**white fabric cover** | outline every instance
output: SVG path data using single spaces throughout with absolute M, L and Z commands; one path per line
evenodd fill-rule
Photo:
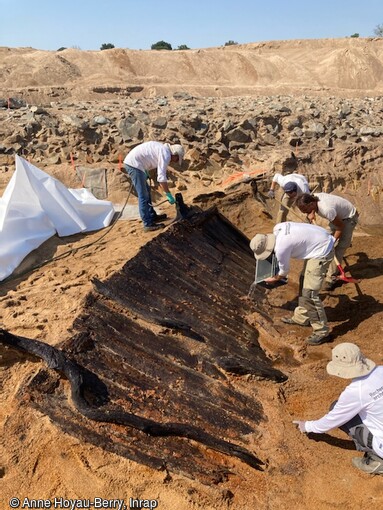
M 114 215 L 114 208 L 112 202 L 96 199 L 87 189 L 68 189 L 62 183 L 20 157 L 16 155 L 16 169 L 0 200 L 0 281 L 8 277 L 27 255 L 56 233 L 60 236 L 66 236 L 81 232 L 87 232 L 100 229 L 109 225 Z

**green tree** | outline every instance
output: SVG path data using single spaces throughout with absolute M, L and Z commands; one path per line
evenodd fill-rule
M 232 40 L 230 40 L 226 42 L 225 45 L 225 46 L 236 45 L 239 43 Z
M 350 36 L 352 38 L 359 38 L 360 34 L 359 36 L 359 33 L 355 33 Z
M 171 44 L 161 40 L 156 43 L 151 45 L 151 49 L 154 50 L 172 50 L 172 48 Z
M 100 50 L 103 50 L 115 48 L 115 46 L 113 44 L 109 43 L 103 43 L 100 48 Z
M 374 34 L 379 37 L 383 37 L 383 24 L 380 24 L 376 26 L 374 30 Z
M 188 50 L 190 49 L 187 45 L 183 44 L 181 45 L 179 45 L 177 49 L 180 50 Z
M 63 51 L 68 48 L 65 47 L 61 47 L 57 49 L 57 52 Z

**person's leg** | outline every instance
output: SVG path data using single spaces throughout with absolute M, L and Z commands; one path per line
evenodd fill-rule
M 352 462 L 353 466 L 366 473 L 373 474 L 383 474 L 383 459 L 376 454 L 373 449 L 373 435 L 363 423 L 358 413 L 357 415 L 341 426 L 339 428 L 349 436 L 353 441 L 357 451 L 365 452 L 363 457 L 353 457 Z M 330 411 L 335 406 L 337 401 L 334 401 L 330 407 Z
M 138 199 L 139 213 L 145 227 L 153 225 L 151 214 L 151 206 L 150 189 L 147 183 L 147 180 L 145 172 L 125 164 L 125 168 L 136 190 Z
M 361 418 L 359 414 L 358 414 L 347 422 L 339 427 L 339 429 L 346 433 L 354 442 L 355 446 L 358 451 L 365 451 L 369 452 L 374 453 L 372 446 L 373 435 L 369 430 L 363 423 Z M 337 400 L 332 403 L 330 407 L 330 411 L 336 406 Z
M 353 232 L 357 223 L 357 218 L 355 219 L 350 219 L 344 220 L 344 227 L 341 235 L 337 244 L 335 248 L 335 255 L 340 264 L 342 264 L 345 252 L 350 247 L 352 242 Z M 335 259 L 333 259 L 330 265 L 325 279 L 327 283 L 333 283 L 333 277 L 338 275 L 339 273 Z M 330 227 L 333 233 L 336 227 L 332 224 L 330 224 Z
M 285 193 L 282 195 L 280 207 L 277 216 L 276 223 L 286 222 L 288 213 L 288 211 L 287 207 L 289 207 L 290 200 L 287 194 Z
M 296 323 L 303 325 L 309 322 L 313 329 L 315 337 L 319 340 L 324 338 L 329 334 L 329 329 L 326 315 L 323 304 L 319 296 L 319 292 L 328 269 L 333 253 L 322 259 L 311 259 L 306 261 L 306 267 L 304 276 L 302 293 L 299 298 L 298 307 L 295 308 L 293 318 Z

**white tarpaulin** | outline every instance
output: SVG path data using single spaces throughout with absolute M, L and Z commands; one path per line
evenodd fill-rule
M 0 281 L 8 277 L 27 255 L 56 233 L 60 236 L 66 236 L 81 232 L 87 232 L 100 229 L 109 225 L 114 215 L 114 208 L 112 202 L 96 199 L 87 189 L 68 189 L 62 183 L 20 157 L 16 155 L 16 169 L 0 201 Z

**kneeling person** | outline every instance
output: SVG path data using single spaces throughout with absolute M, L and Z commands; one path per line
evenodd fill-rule
M 352 379 L 351 383 L 343 391 L 328 413 L 320 419 L 312 421 L 293 421 L 302 433 L 324 433 L 335 428 L 339 428 L 348 434 L 353 440 L 357 450 L 364 452 L 364 456 L 352 458 L 352 462 L 355 467 L 369 474 L 383 474 L 383 366 L 376 366 L 375 362 L 365 357 L 360 350 L 358 346 L 352 343 L 341 343 L 332 350 L 332 360 L 327 365 L 327 372 L 331 375 L 346 379 Z

